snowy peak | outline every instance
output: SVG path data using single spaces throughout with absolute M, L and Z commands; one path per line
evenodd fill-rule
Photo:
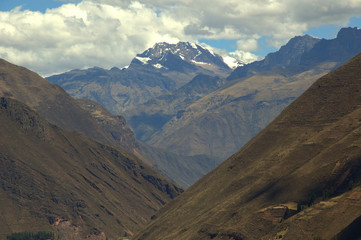
M 155 68 L 162 69 L 167 69 L 177 67 L 173 64 L 178 64 L 181 66 L 190 64 L 202 67 L 216 66 L 222 68 L 229 69 L 229 67 L 223 60 L 221 56 L 215 54 L 211 51 L 200 46 L 198 44 L 186 42 L 180 42 L 176 44 L 171 44 L 164 42 L 160 42 L 162 43 L 157 43 L 151 48 L 138 55 L 133 59 L 132 64 L 136 64 L 149 65 Z

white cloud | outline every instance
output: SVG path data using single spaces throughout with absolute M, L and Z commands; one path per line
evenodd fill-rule
M 240 50 L 251 52 L 253 52 L 257 50 L 258 48 L 258 44 L 257 39 L 241 39 L 237 41 L 237 48 Z
M 95 3 L 90 1 L 85 1 L 78 4 L 65 4 L 58 8 L 48 10 L 44 13 L 17 9 L 10 12 L 0 12 L 0 56 L 17 64 L 25 66 L 44 75 L 65 71 L 70 69 L 96 66 L 107 67 L 117 66 L 121 67 L 129 64 L 130 60 L 138 53 L 160 41 L 178 41 L 184 37 L 181 30 L 184 24 L 168 16 L 157 15 L 155 9 L 138 2 L 131 2 L 123 8 L 111 5 Z
M 260 60 L 263 58 L 255 55 L 250 52 L 248 52 L 240 50 L 235 50 L 237 51 L 231 52 L 229 54 L 230 56 L 243 62 L 244 63 L 249 63 Z
M 243 60 L 256 58 L 249 52 L 257 49 L 257 41 L 261 36 L 265 36 L 272 46 L 279 47 L 292 37 L 301 34 L 308 29 L 326 24 L 332 24 L 345 25 L 351 16 L 361 16 L 361 0 L 327 0 L 315 1 L 307 0 L 303 1 L 295 0 L 194 0 L 151 0 L 143 1 L 121 0 L 84 0 L 78 4 L 65 4 L 58 8 L 48 10 L 44 13 L 15 9 L 9 12 L 0 12 L 0 56 L 14 63 L 28 67 L 44 75 L 65 71 L 70 69 L 97 66 L 108 68 L 114 66 L 121 67 L 127 65 L 134 56 L 159 41 L 196 41 L 201 38 L 212 39 L 231 39 L 238 40 L 238 49 L 231 54 L 239 57 Z
M 256 56 L 256 55 L 249 52 L 238 49 L 236 51 L 232 52 L 228 52 L 223 49 L 220 49 L 212 47 L 204 43 L 200 43 L 201 46 L 223 57 L 224 60 L 228 65 L 232 67 L 232 65 L 235 66 L 238 64 L 238 61 L 245 64 L 256 61 L 260 60 L 264 57 Z

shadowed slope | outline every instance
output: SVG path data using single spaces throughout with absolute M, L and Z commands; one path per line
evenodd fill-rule
M 125 232 L 131 233 L 140 229 L 149 219 L 152 214 L 164 204 L 179 194 L 181 190 L 155 172 L 132 155 L 120 149 L 110 147 L 87 138 L 80 134 L 73 132 L 66 132 L 55 126 L 49 124 L 28 107 L 13 99 L 0 98 L 0 134 L 0 211 L 0 238 L 9 233 L 23 231 L 54 231 L 63 239 L 83 239 L 90 234 L 96 239 L 114 238 Z
M 311 233 L 306 227 L 293 235 L 284 234 L 283 239 L 313 239 L 315 237 L 330 238 L 339 234 L 361 215 L 361 208 L 353 208 L 352 213 L 343 211 L 343 202 L 335 207 L 333 215 L 340 217 L 332 224 L 333 228 L 325 227 L 328 214 L 321 214 L 323 210 L 315 206 L 297 213 L 297 204 L 302 208 L 320 201 L 325 193 L 333 197 L 348 191 L 351 182 L 355 187 L 360 185 L 361 175 L 361 121 L 361 54 L 348 63 L 318 80 L 308 90 L 281 113 L 272 123 L 249 142 L 238 152 L 168 205 L 159 212 L 156 218 L 136 239 L 263 239 L 271 239 L 281 230 L 280 220 L 289 223 L 289 231 L 295 231 L 298 226 L 296 220 L 304 214 L 312 212 L 315 217 L 318 213 L 319 218 L 314 222 Z M 356 192 L 355 203 L 360 204 L 361 195 Z M 309 235 L 305 238 L 304 231 Z

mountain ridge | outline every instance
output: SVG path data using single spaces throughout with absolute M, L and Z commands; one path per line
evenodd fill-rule
M 296 67 L 293 71 L 296 73 L 306 67 L 308 68 L 314 64 L 318 64 L 321 62 L 336 62 L 345 63 L 361 51 L 361 49 L 358 43 L 361 36 L 361 31 L 357 28 L 348 27 L 346 28 L 341 28 L 335 39 L 325 39 L 313 38 L 311 35 L 297 36 L 293 38 L 284 46 L 282 46 L 278 52 L 268 54 L 263 60 L 253 62 L 244 66 L 239 67 L 232 72 L 228 79 L 229 80 L 251 76 L 253 71 L 266 71 L 278 66 L 283 67 L 291 66 Z

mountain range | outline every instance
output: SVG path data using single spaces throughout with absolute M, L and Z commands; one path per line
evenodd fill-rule
M 235 152 L 260 131 L 318 78 L 341 65 L 361 51 L 360 30 L 356 28 L 342 28 L 335 39 L 330 40 L 313 38 L 309 35 L 294 37 L 277 52 L 268 54 L 263 60 L 240 66 L 232 72 L 221 62 L 220 57 L 194 44 L 186 43 L 170 44 L 160 43 L 135 57 L 128 68 L 120 71 L 127 73 L 141 74 L 152 72 L 158 80 L 144 79 L 143 87 L 152 82 L 152 84 L 166 76 L 169 82 L 178 82 L 174 88 L 168 88 L 164 93 L 140 103 L 126 106 L 122 113 L 135 134 L 136 138 L 166 154 L 152 154 L 159 157 L 150 161 L 154 167 L 161 166 L 163 174 L 186 188 L 199 178 L 179 178 L 189 174 L 200 177 L 204 172 L 193 172 L 192 168 L 186 167 L 170 172 L 167 166 L 169 152 L 182 157 L 173 163 L 178 166 L 184 164 L 184 156 L 195 157 L 194 161 L 197 165 L 194 169 L 206 168 L 211 169 Z M 103 94 L 109 83 L 123 83 L 125 79 L 115 77 L 104 82 L 105 76 L 114 70 L 94 69 L 76 70 L 47 78 L 65 88 L 72 96 L 89 98 L 97 101 L 114 112 L 114 102 L 93 97 L 94 94 Z M 75 92 L 81 92 L 84 84 L 92 94 L 79 95 Z M 137 92 L 144 96 L 148 95 L 148 90 L 139 88 Z M 127 82 L 132 82 L 138 83 L 137 79 L 127 78 Z M 123 90 L 132 95 L 131 91 L 123 85 Z M 94 77 L 94 70 L 103 72 Z M 326 51 L 328 57 L 318 57 Z M 165 89 L 161 83 L 156 89 Z M 186 72 L 187 78 L 180 80 Z M 188 69 L 198 69 L 196 73 Z M 209 66 L 207 70 L 199 67 Z M 148 152 L 142 155 L 151 155 Z
M 133 59 L 128 67 L 121 69 L 115 67 L 109 70 L 96 67 L 84 70 L 73 70 L 69 72 L 48 77 L 46 79 L 59 85 L 75 98 L 87 98 L 98 102 L 115 114 L 120 114 L 130 107 L 143 103 L 152 98 L 176 89 L 182 86 L 188 82 L 195 76 L 200 73 L 213 75 L 228 76 L 232 70 L 229 66 L 224 63 L 221 57 L 198 45 L 184 42 L 179 42 L 178 44 L 158 43 L 151 48 L 138 55 Z
M 236 153 L 214 170 L 188 189 L 184 193 L 161 209 L 143 231 L 136 235 L 135 239 L 248 239 L 360 239 L 361 199 L 361 144 L 360 140 L 361 126 L 360 122 L 361 116 L 361 55 L 358 55 L 349 62 L 317 80 L 310 88 L 294 101 L 274 120 Z
M 295 37 L 277 51 L 266 56 L 264 60 L 251 63 L 237 68 L 225 79 L 209 76 L 198 76 L 191 82 L 176 90 L 148 101 L 129 110 L 124 114 L 137 137 L 155 147 L 161 147 L 169 151 L 190 155 L 206 155 L 217 158 L 219 163 L 235 152 L 269 123 L 289 104 L 308 88 L 314 81 L 331 70 L 343 64 L 361 51 L 361 30 L 354 28 L 345 28 L 340 31 L 335 39 L 327 40 L 314 38 L 308 35 Z M 328 57 L 311 57 L 314 56 L 323 56 L 326 52 Z M 167 123 L 160 119 L 168 119 Z

